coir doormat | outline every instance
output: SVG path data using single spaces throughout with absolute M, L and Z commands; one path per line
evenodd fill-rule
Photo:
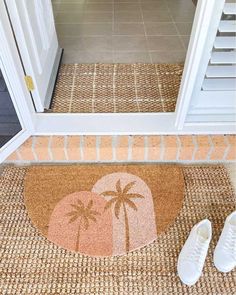
M 168 165 L 72 165 L 70 166 L 35 166 L 28 169 L 24 185 L 24 196 L 26 208 L 33 223 L 39 230 L 46 237 L 52 242 L 66 249 L 86 254 L 92 256 L 110 256 L 121 255 L 146 245 L 154 241 L 160 233 L 166 230 L 174 221 L 182 206 L 184 193 L 184 180 L 181 166 Z

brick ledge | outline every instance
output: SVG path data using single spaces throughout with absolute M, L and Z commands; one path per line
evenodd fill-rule
M 139 136 L 34 136 L 30 138 L 5 161 L 8 163 L 23 163 L 30 162 L 34 163 L 47 162 L 139 162 L 167 162 L 188 161 L 192 162 L 215 161 L 236 161 L 236 135 L 208 135 L 158 136 L 145 136 L 141 135 Z

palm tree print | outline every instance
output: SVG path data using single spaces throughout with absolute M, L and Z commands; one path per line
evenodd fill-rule
M 128 183 L 122 190 L 121 186 L 121 182 L 119 179 L 116 184 L 116 191 L 105 191 L 100 195 L 112 197 L 107 203 L 104 208 L 104 210 L 106 210 L 110 208 L 114 203 L 114 212 L 117 219 L 119 219 L 120 211 L 123 207 L 125 226 L 125 234 L 126 252 L 128 252 L 130 248 L 129 226 L 129 224 L 127 210 L 126 206 L 127 206 L 137 211 L 138 209 L 134 202 L 130 199 L 139 198 L 143 198 L 145 197 L 140 194 L 136 193 L 129 193 L 130 189 L 134 186 L 135 182 L 135 181 Z
M 70 204 L 73 209 L 73 210 L 65 215 L 70 217 L 69 224 L 71 223 L 79 220 L 79 224 L 77 232 L 76 240 L 75 251 L 79 251 L 80 233 L 81 229 L 86 230 L 88 229 L 90 224 L 88 223 L 91 221 L 95 222 L 97 221 L 95 217 L 95 216 L 100 215 L 100 213 L 92 209 L 93 205 L 93 200 L 90 200 L 86 207 L 84 204 L 81 200 L 77 199 L 77 204 Z

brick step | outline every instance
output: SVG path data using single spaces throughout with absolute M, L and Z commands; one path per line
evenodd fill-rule
M 30 138 L 15 152 L 5 161 L 9 163 L 22 163 L 31 162 L 35 163 L 42 162 L 99 162 L 162 162 L 160 161 L 169 162 L 188 161 L 192 162 L 213 161 L 236 161 L 236 135 L 195 135 L 191 136 L 187 135 L 185 136 L 34 136 Z

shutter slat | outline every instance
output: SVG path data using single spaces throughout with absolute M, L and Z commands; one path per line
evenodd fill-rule
M 216 37 L 215 44 L 214 42 L 214 47 L 217 49 L 235 49 L 236 47 L 236 38 L 234 37 Z
M 214 64 L 236 64 L 236 52 L 235 52 L 231 51 L 233 52 L 213 52 L 211 58 L 211 63 Z
M 234 3 L 226 3 L 224 6 L 223 12 L 225 13 L 223 14 L 234 14 L 235 16 L 236 12 L 236 4 Z
M 208 91 L 224 91 L 231 90 L 229 91 L 236 90 L 236 79 L 232 78 L 230 79 L 205 79 L 203 83 L 202 89 Z
M 230 77 L 228 78 L 235 77 L 236 79 L 236 66 L 208 66 L 206 74 L 207 77 L 219 77 L 217 78 L 224 77 Z
M 236 78 L 236 22 L 235 17 L 231 14 L 236 14 L 236 5 L 232 3 L 226 3 L 223 10 L 226 15 L 222 15 L 216 24 L 217 30 L 215 37 L 214 43 L 211 49 L 211 56 L 208 60 L 208 64 L 203 81 L 200 93 L 197 97 L 197 102 L 192 104 L 192 115 L 199 115 L 203 116 L 205 113 L 207 121 L 208 114 L 213 113 L 215 118 L 216 114 L 220 115 L 219 120 L 225 121 L 226 113 L 232 120 L 232 114 L 235 114 L 236 108 L 235 104 Z
M 232 20 L 222 20 L 220 23 L 219 27 L 219 31 L 222 32 L 236 32 L 236 21 Z

